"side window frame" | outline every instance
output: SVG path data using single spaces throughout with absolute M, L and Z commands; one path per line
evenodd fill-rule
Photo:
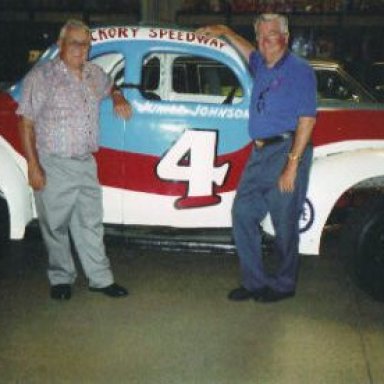
M 154 57 L 160 57 L 159 84 L 158 90 L 152 90 L 157 93 L 161 101 L 175 103 L 204 103 L 217 105 L 221 105 L 226 99 L 228 95 L 214 95 L 192 94 L 176 92 L 173 88 L 173 81 L 174 77 L 173 70 L 175 61 L 181 57 L 189 57 L 202 58 L 207 61 L 216 62 L 220 65 L 224 66 L 230 70 L 237 81 L 241 91 L 240 96 L 234 96 L 235 101 L 233 105 L 239 105 L 243 103 L 248 93 L 246 89 L 246 82 L 241 73 L 246 73 L 246 69 L 236 65 L 233 69 L 231 57 L 229 61 L 219 55 L 215 55 L 211 52 L 208 52 L 184 49 L 177 50 L 170 50 L 160 49 L 151 51 L 148 55 L 142 58 L 142 63 L 149 60 Z M 143 83 L 143 77 L 141 76 L 140 82 Z

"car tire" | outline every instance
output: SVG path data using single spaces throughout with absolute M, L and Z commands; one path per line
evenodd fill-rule
M 6 201 L 4 198 L 0 197 L 0 248 L 3 248 L 4 246 L 9 244 L 10 234 L 10 224 L 8 206 Z
M 341 251 L 347 264 L 353 278 L 360 288 L 377 300 L 384 301 L 384 196 L 380 195 L 368 200 L 365 203 L 354 210 L 346 221 L 342 231 L 341 246 Z

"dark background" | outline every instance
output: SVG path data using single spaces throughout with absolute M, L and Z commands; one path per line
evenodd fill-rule
M 323 1 L 307 0 L 141 0 L 0 0 L 0 83 L 12 83 L 20 78 L 44 49 L 55 41 L 60 28 L 68 18 L 80 18 L 93 26 L 111 24 L 168 24 L 191 28 L 214 23 L 222 23 L 227 24 L 248 39 L 254 39 L 252 23 L 256 15 L 263 12 L 279 12 L 287 14 L 290 22 L 291 40 L 291 48 L 297 53 L 305 57 L 318 57 L 335 59 L 344 63 L 348 70 L 362 80 L 366 79 L 372 62 L 384 61 L 384 0 L 327 0 Z

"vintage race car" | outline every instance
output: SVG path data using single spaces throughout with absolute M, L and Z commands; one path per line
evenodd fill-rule
M 111 99 L 103 100 L 101 107 L 100 150 L 97 154 L 100 181 L 103 187 L 104 223 L 129 225 L 162 226 L 178 228 L 231 228 L 231 208 L 237 185 L 252 146 L 247 129 L 248 112 L 252 80 L 247 66 L 233 47 L 226 41 L 177 29 L 122 26 L 93 29 L 90 60 L 101 66 L 123 90 L 133 107 L 134 112 L 131 120 L 125 121 L 114 116 Z M 322 232 L 329 217 L 340 197 L 351 191 L 356 195 L 366 196 L 367 189 L 381 196 L 361 201 L 360 223 L 355 223 L 348 241 L 352 247 L 354 261 L 361 264 L 374 239 L 379 244 L 378 229 L 384 226 L 382 195 L 384 168 L 384 107 L 334 62 L 312 61 L 318 80 L 318 118 L 313 137 L 315 156 L 312 168 L 309 189 L 300 224 L 301 228 L 300 252 L 304 254 L 318 254 Z M 18 137 L 16 110 L 22 87 L 22 81 L 0 96 L 0 197 L 9 219 L 9 234 L 12 239 L 22 239 L 27 224 L 35 217 L 33 195 L 27 181 L 26 166 Z M 53 46 L 44 53 L 37 65 L 56 56 L 58 47 Z M 273 235 L 273 227 L 267 216 L 264 229 Z M 381 243 L 381 261 L 383 265 L 383 244 Z M 377 258 L 378 251 L 369 258 Z

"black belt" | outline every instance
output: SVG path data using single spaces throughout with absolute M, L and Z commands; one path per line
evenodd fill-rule
M 271 137 L 259 139 L 255 139 L 254 141 L 255 145 L 257 148 L 261 148 L 265 146 L 275 144 L 286 140 L 292 137 L 293 136 L 293 132 L 287 132 Z

